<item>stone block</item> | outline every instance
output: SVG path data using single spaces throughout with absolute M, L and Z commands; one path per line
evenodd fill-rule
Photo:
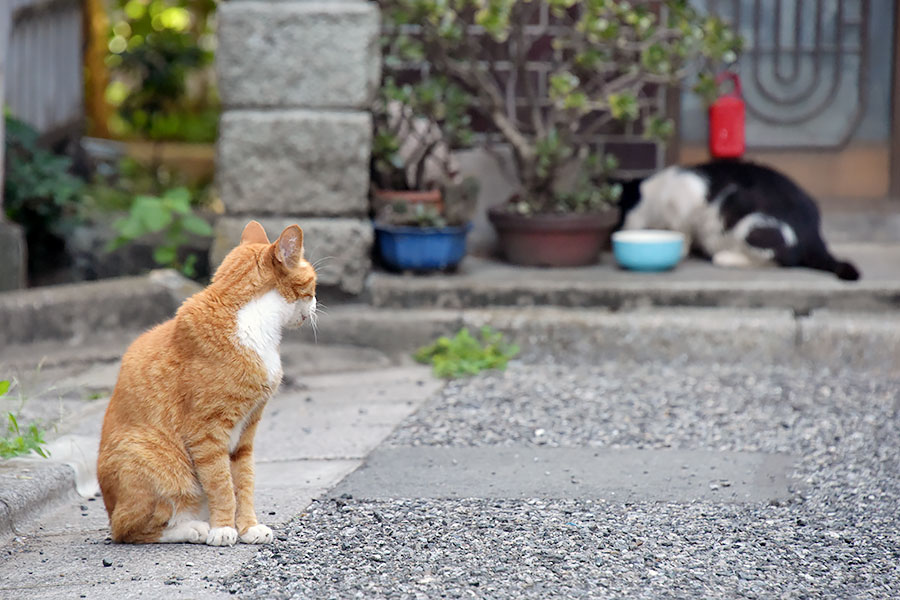
M 229 214 L 364 217 L 368 210 L 369 158 L 371 143 L 371 115 L 365 112 L 337 112 L 300 110 L 282 111 L 229 111 L 222 115 L 218 145 L 218 183 L 222 199 Z
M 358 294 L 363 291 L 366 278 L 371 268 L 371 250 L 375 234 L 369 222 L 358 219 L 321 219 L 309 218 L 303 219 L 279 217 L 261 217 L 256 219 L 263 225 L 270 239 L 274 240 L 288 225 L 297 224 L 303 229 L 306 258 L 314 263 L 322 261 L 317 270 L 319 285 L 336 287 L 345 293 Z M 239 243 L 241 232 L 251 217 L 240 217 L 229 216 L 220 218 L 215 227 L 215 235 L 209 261 L 214 268 L 219 265 L 226 254 Z
M 258 107 L 365 108 L 370 103 L 380 79 L 379 12 L 375 2 L 227 2 L 219 6 L 217 73 L 222 101 L 227 108 Z
M 3 221 L 0 216 L 0 291 L 4 291 L 24 288 L 26 284 L 26 245 L 24 235 L 21 227 L 15 224 Z M 0 215 L 2 215 L 2 203 L 0 203 Z
M 3 334 L 3 342 L 10 344 L 25 344 L 49 340 L 81 340 L 98 332 L 142 329 L 171 318 L 183 298 L 179 284 L 173 284 L 170 276 L 152 274 L 144 277 L 128 277 L 91 282 L 34 288 L 0 294 L 0 330 Z

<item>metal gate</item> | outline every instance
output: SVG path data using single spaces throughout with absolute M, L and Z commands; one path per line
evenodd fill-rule
M 839 150 L 854 141 L 885 142 L 889 132 L 895 2 L 886 0 L 694 0 L 694 4 L 731 22 L 744 38 L 745 48 L 738 64 L 748 111 L 747 136 L 750 149 L 788 148 L 799 149 Z M 695 134 L 705 117 L 697 99 L 686 95 L 683 99 L 683 121 L 686 141 L 697 141 L 701 138 Z
M 714 13 L 731 23 L 744 39 L 744 49 L 736 66 L 741 79 L 747 110 L 747 144 L 749 157 L 775 164 L 817 195 L 837 198 L 864 197 L 884 197 L 900 180 L 897 174 L 891 175 L 892 147 L 897 141 L 892 122 L 897 11 L 897 4 L 891 0 L 690 0 L 698 9 Z M 679 159 L 683 162 L 702 160 L 706 156 L 707 114 L 699 98 L 687 91 L 681 94 Z

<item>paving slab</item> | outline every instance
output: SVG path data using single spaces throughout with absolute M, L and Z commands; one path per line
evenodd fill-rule
M 784 455 L 747 452 L 718 452 L 687 450 L 656 450 L 571 448 L 485 447 L 468 448 L 420 447 L 381 448 L 369 455 L 364 466 L 342 481 L 330 494 L 336 498 L 349 493 L 353 498 L 369 500 L 405 498 L 423 499 L 472 498 L 505 499 L 513 498 L 588 499 L 625 502 L 646 501 L 677 502 L 707 501 L 718 502 L 754 502 L 775 501 L 790 497 L 788 475 L 795 459 Z
M 383 353 L 349 350 L 331 366 L 358 365 L 356 370 L 305 376 L 313 362 L 305 347 L 288 343 L 284 353 L 296 366 L 308 358 L 291 383 L 266 407 L 256 439 L 256 507 L 260 521 L 279 529 L 361 464 L 362 458 L 388 436 L 401 421 L 444 385 L 421 366 L 385 367 Z M 75 496 L 69 467 L 47 463 L 26 463 L 25 469 L 52 469 L 59 481 L 59 493 L 52 497 L 58 507 L 37 517 L 35 512 L 12 515 L 16 527 L 0 540 L 6 542 L 0 549 L 5 556 L 0 563 L 0 597 L 43 598 L 213 598 L 231 596 L 218 582 L 236 571 L 259 549 L 243 545 L 225 549 L 185 545 L 134 546 L 110 544 L 102 499 Z M 68 429 L 96 442 L 106 400 L 97 400 L 82 422 Z M 22 477 L 23 465 L 9 466 L 11 477 Z M 49 482 L 36 476 L 31 485 L 36 489 Z M 11 500 L 25 496 L 19 484 Z M 333 348 L 324 354 L 339 352 Z

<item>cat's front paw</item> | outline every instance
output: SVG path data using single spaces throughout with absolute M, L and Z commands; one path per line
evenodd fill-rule
M 270 543 L 274 540 L 274 535 L 272 531 L 269 527 L 262 524 L 258 524 L 246 529 L 248 530 L 240 535 L 240 542 L 247 544 L 265 544 Z
M 237 543 L 238 534 L 235 528 L 225 526 L 227 527 L 217 527 L 210 529 L 205 544 L 215 546 L 232 546 Z

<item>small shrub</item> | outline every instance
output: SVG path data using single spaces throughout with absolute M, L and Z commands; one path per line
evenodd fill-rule
M 43 437 L 43 433 L 34 422 L 23 431 L 20 427 L 14 414 L 10 411 L 7 415 L 7 430 L 0 438 L 0 458 L 10 458 L 26 454 L 33 450 L 42 457 L 48 458 L 48 454 L 43 447 L 46 443 Z M 0 380 L 0 397 L 7 395 L 12 383 L 8 380 Z
M 119 235 L 107 248 L 111 251 L 151 234 L 162 233 L 164 242 L 154 249 L 153 258 L 159 265 L 178 269 L 188 277 L 195 277 L 197 255 L 190 254 L 182 263 L 179 258 L 177 250 L 188 242 L 188 235 L 211 236 L 213 232 L 210 226 L 205 220 L 193 213 L 191 206 L 191 193 L 185 188 L 181 187 L 166 191 L 162 196 L 139 195 L 134 199 L 128 216 L 117 220 L 113 225 Z
M 703 13 L 687 0 L 659 0 L 655 2 L 628 0 L 476 0 L 381 0 L 382 16 L 385 27 L 385 73 L 424 62 L 431 66 L 430 81 L 442 81 L 440 89 L 455 89 L 452 106 L 468 107 L 510 144 L 521 185 L 518 193 L 507 209 L 526 214 L 601 212 L 616 202 L 619 191 L 608 177 L 616 165 L 598 142 L 597 135 L 617 128 L 638 125 L 649 139 L 663 139 L 674 132 L 674 125 L 653 97 L 659 86 L 676 86 L 698 75 L 698 90 L 706 99 L 715 94 L 714 73 L 735 61 L 742 46 L 739 37 L 718 18 Z M 537 83 L 532 64 L 540 60 L 547 93 Z M 507 88 L 522 89 L 525 97 L 511 103 Z M 541 8 L 548 7 L 551 21 L 540 25 Z M 384 143 L 375 147 L 393 149 Z
M 435 376 L 445 378 L 454 378 L 472 375 L 488 369 L 504 369 L 510 359 L 518 355 L 519 349 L 516 345 L 507 343 L 502 333 L 495 331 L 489 327 L 482 327 L 479 339 L 472 335 L 468 329 L 462 329 L 452 338 L 443 336 L 431 344 L 418 349 L 413 357 L 420 363 L 432 364 Z

